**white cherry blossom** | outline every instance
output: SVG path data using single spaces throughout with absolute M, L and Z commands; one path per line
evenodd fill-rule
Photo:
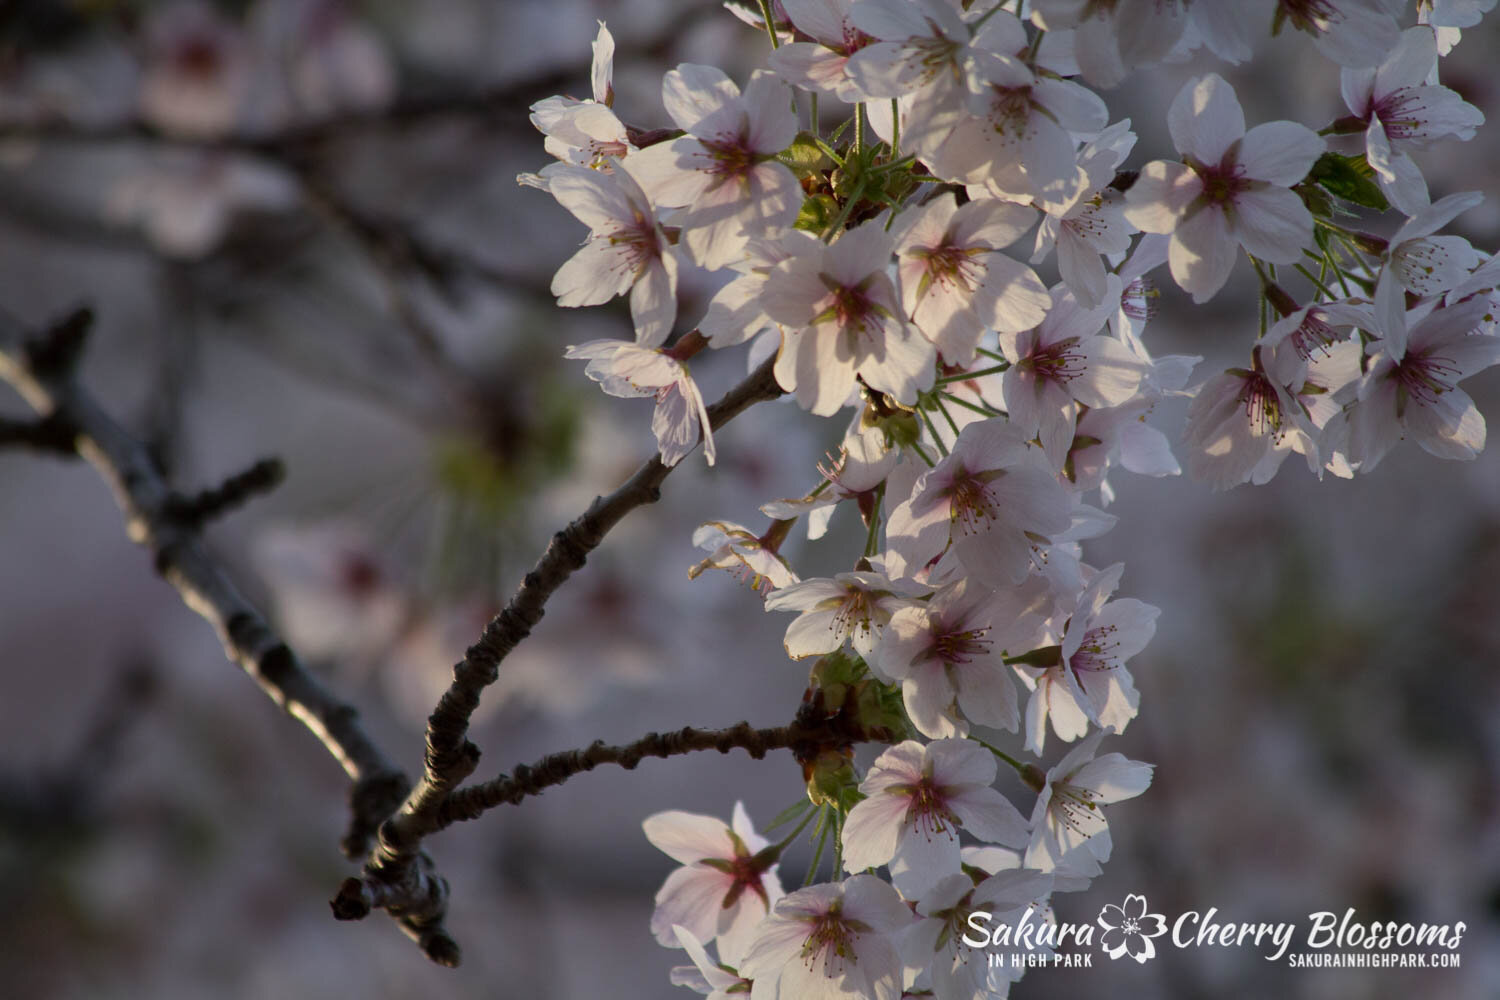
M 1290 186 L 1301 181 L 1325 147 L 1324 141 L 1304 126 L 1288 121 L 1264 123 L 1246 132 L 1242 109 L 1230 85 L 1214 73 L 1187 82 L 1167 113 L 1173 141 L 1186 164 L 1159 160 L 1146 164 L 1127 193 L 1126 219 L 1143 231 L 1170 235 L 1169 260 L 1172 278 L 1200 304 L 1213 296 L 1226 283 L 1240 246 L 1252 255 L 1277 264 L 1300 260 L 1303 248 L 1312 245 L 1313 218 Z
M 932 382 L 935 353 L 930 343 L 905 321 L 894 284 L 887 273 L 894 242 L 883 230 L 880 219 L 849 230 L 830 246 L 819 244 L 774 266 L 764 288 L 766 312 L 786 329 L 775 367 L 776 380 L 804 407 L 821 416 L 831 415 L 850 401 L 859 377 L 872 389 L 888 393 L 907 406 Z
M 733 965 L 748 947 L 756 928 L 783 894 L 774 859 L 757 854 L 770 843 L 756 833 L 742 804 L 736 802 L 731 825 L 711 816 L 672 811 L 654 814 L 642 823 L 647 840 L 684 866 L 672 872 L 656 895 L 656 907 L 650 926 L 660 945 L 678 947 L 677 925 L 686 928 L 698 943 L 718 939 L 720 956 Z
M 1397 440 L 1409 435 L 1428 452 L 1442 458 L 1472 460 L 1483 449 L 1486 437 L 1486 422 L 1466 392 L 1457 385 L 1463 379 L 1500 362 L 1500 337 L 1477 332 L 1491 308 L 1487 299 L 1470 299 L 1458 304 L 1420 312 L 1408 332 L 1407 351 L 1399 360 L 1386 353 L 1377 355 L 1359 390 L 1359 398 L 1350 415 L 1349 459 L 1364 473 L 1373 470 Z
M 675 465 L 698 445 L 701 433 L 706 463 L 714 465 L 716 452 L 706 406 L 686 363 L 672 350 L 624 341 L 599 340 L 567 348 L 565 358 L 589 360 L 585 373 L 611 395 L 626 398 L 651 396 L 656 402 L 652 425 L 663 464 L 669 466 Z
M 764 610 L 800 612 L 786 632 L 785 647 L 789 658 L 798 659 L 835 652 L 847 639 L 860 655 L 867 658 L 872 654 L 886 624 L 895 610 L 910 603 L 910 598 L 919 592 L 908 583 L 892 581 L 882 573 L 871 571 L 855 571 L 828 578 L 811 578 L 778 589 L 767 596 Z
M 902 964 L 896 950 L 895 937 L 912 923 L 912 913 L 890 885 L 871 875 L 859 873 L 840 883 L 817 884 L 785 896 L 761 925 L 755 940 L 737 969 L 754 982 L 755 1000 L 833 1000 L 844 997 L 866 1000 L 899 1000 L 903 988 Z
M 1020 722 L 1014 670 L 1005 663 L 1005 653 L 1033 649 L 1043 632 L 1044 616 L 1051 602 L 1051 592 L 1040 577 L 1023 587 L 992 590 L 966 578 L 939 591 L 929 602 L 900 609 L 893 614 L 870 665 L 881 677 L 900 681 L 906 710 L 919 731 L 933 739 L 967 735 L 969 722 L 1013 731 Z
M 917 479 L 910 497 L 900 501 L 890 515 L 886 533 L 891 550 L 886 563 L 894 574 L 913 576 L 952 545 L 956 559 L 977 583 L 993 586 L 1015 585 L 1025 579 L 1030 569 L 1032 546 L 1071 527 L 1071 503 L 1040 449 L 1031 447 L 1014 427 L 1000 419 L 978 421 L 963 428 L 948 456 Z
M 638 342 L 647 347 L 660 347 L 669 335 L 676 316 L 677 260 L 658 222 L 653 207 L 622 161 L 614 171 L 607 173 L 561 163 L 548 169 L 548 189 L 561 205 L 591 228 L 586 244 L 556 272 L 550 287 L 560 306 L 577 307 L 601 304 L 628 291 Z
M 1404 32 L 1384 60 L 1374 69 L 1345 69 L 1341 74 L 1341 90 L 1345 102 L 1355 119 L 1366 123 L 1365 137 L 1368 159 L 1388 200 L 1408 215 L 1416 215 L 1429 201 L 1426 183 L 1410 152 L 1426 149 L 1436 140 L 1451 136 L 1467 141 L 1485 116 L 1451 89 L 1426 83 L 1437 64 L 1438 54 L 1433 30 L 1421 25 Z
M 942 877 L 960 872 L 959 828 L 984 841 L 1020 848 L 1027 843 L 1029 832 L 1021 813 L 992 786 L 997 774 L 995 756 L 975 742 L 959 739 L 941 739 L 925 745 L 910 740 L 885 750 L 873 763 L 859 789 L 865 797 L 848 814 L 843 828 L 844 866 L 851 873 L 888 863 L 893 885 L 908 899 L 926 895 Z
M 1051 302 L 1046 287 L 1032 269 L 996 251 L 1016 241 L 1036 220 L 1036 212 L 1023 206 L 996 200 L 972 201 L 959 207 L 953 194 L 947 192 L 898 220 L 902 236 L 896 241 L 903 305 L 919 329 L 937 348 L 947 364 L 970 365 L 986 329 L 1015 332 L 1041 323 Z
M 769 72 L 756 71 L 742 92 L 720 69 L 685 63 L 665 75 L 662 98 L 675 123 L 689 134 L 648 148 L 630 156 L 631 165 L 642 186 L 658 204 L 680 208 L 672 220 L 682 230 L 681 241 L 697 264 L 714 271 L 742 259 L 749 238 L 770 236 L 792 225 L 802 201 L 803 191 L 789 168 L 773 159 L 796 137 L 797 123 L 787 87 Z
M 1024 866 L 1049 873 L 1063 864 L 1089 876 L 1099 873 L 1099 863 L 1108 860 L 1113 847 L 1102 806 L 1141 795 L 1151 782 L 1153 765 L 1129 760 L 1117 752 L 1095 757 L 1100 743 L 1109 730 L 1101 729 L 1081 742 L 1049 770 L 1031 816 L 1032 838 L 1025 853 Z

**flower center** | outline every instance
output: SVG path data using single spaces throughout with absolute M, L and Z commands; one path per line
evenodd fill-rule
M 1280 403 L 1273 386 L 1263 373 L 1251 372 L 1246 375 L 1239 397 L 1253 434 L 1258 437 L 1279 432 L 1282 420 Z
M 1116 625 L 1091 628 L 1086 632 L 1081 646 L 1070 659 L 1070 666 L 1076 672 L 1096 672 L 1114 669 L 1118 665 L 1113 652 L 1120 645 L 1113 637 L 1118 630 Z
M 949 631 L 935 635 L 929 653 L 929 657 L 948 664 L 967 664 L 975 658 L 988 654 L 992 642 L 985 637 L 990 629 L 986 627 L 961 631 Z
M 1084 374 L 1086 367 L 1086 357 L 1078 348 L 1081 338 L 1073 337 L 1034 350 L 1032 354 L 1020 362 L 1020 367 L 1032 369 L 1037 378 L 1063 384 Z
M 1233 151 L 1220 164 L 1213 166 L 1198 166 L 1196 170 L 1201 180 L 1204 200 L 1210 204 L 1226 208 L 1232 206 L 1237 195 L 1252 186 L 1250 180 L 1243 176 L 1242 169 L 1239 164 L 1232 161 Z
M 950 245 L 915 250 L 915 256 L 926 260 L 927 265 L 919 284 L 918 298 L 924 296 L 931 285 L 936 284 L 968 292 L 977 287 L 985 272 L 984 264 L 975 258 L 987 251 L 981 247 L 966 248 Z
M 1026 130 L 1030 120 L 1032 108 L 1031 87 L 1008 87 L 994 86 L 989 117 L 994 131 L 1002 136 L 1011 135 L 1018 137 Z
M 1460 371 L 1449 359 L 1436 356 L 1427 356 L 1408 354 L 1401 364 L 1394 369 L 1392 376 L 1406 396 L 1414 398 L 1425 405 L 1432 405 L 1441 394 L 1455 390 Z

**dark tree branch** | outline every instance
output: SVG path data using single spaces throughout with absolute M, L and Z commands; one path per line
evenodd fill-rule
M 240 665 L 274 701 L 314 733 L 354 781 L 351 797 L 352 822 L 343 846 L 352 857 L 368 851 L 370 835 L 405 795 L 410 781 L 365 732 L 355 708 L 332 694 L 310 673 L 208 554 L 201 541 L 203 521 L 268 484 L 274 470 L 263 463 L 219 488 L 185 501 L 164 479 L 145 445 L 110 417 L 76 379 L 75 368 L 89 325 L 88 311 L 80 310 L 33 339 L 11 318 L 0 312 L 0 377 L 11 383 L 46 422 L 65 430 L 78 454 L 94 465 L 110 485 L 125 517 L 129 538 L 151 551 L 157 572 L 180 593 L 185 603 L 215 626 L 229 658 Z
M 441 826 L 475 818 L 500 804 L 514 804 L 605 763 L 615 764 L 630 771 L 645 757 L 664 758 L 713 749 L 726 754 L 736 748 L 745 750 L 753 759 L 762 759 L 770 749 L 792 749 L 799 762 L 815 761 L 822 750 L 845 748 L 861 742 L 892 742 L 896 737 L 888 730 L 866 730 L 844 712 L 824 719 L 802 711 L 795 722 L 783 727 L 755 729 L 746 722 L 721 730 L 703 730 L 687 727 L 667 734 L 651 733 L 629 744 L 615 747 L 597 741 L 587 748 L 548 755 L 531 765 L 518 765 L 512 774 L 457 790 L 444 801 L 437 818 Z
M 541 620 L 547 600 L 630 511 L 660 499 L 660 486 L 672 470 L 657 457 L 645 462 L 629 480 L 608 497 L 597 497 L 585 513 L 558 532 L 505 609 L 488 624 L 480 637 L 454 669 L 454 678 L 428 720 L 424 775 L 397 812 L 379 827 L 378 842 L 360 878 L 348 880 L 333 904 L 335 915 L 345 919 L 364 917 L 371 908 L 387 908 L 436 961 L 458 961 L 458 947 L 441 930 L 447 895 L 447 884 L 432 873 L 420 846 L 424 837 L 446 826 L 478 800 L 461 800 L 455 814 L 443 813 L 457 786 L 474 772 L 481 752 L 467 737 L 470 719 L 484 688 L 496 680 L 500 663 Z M 708 409 L 710 427 L 717 429 L 756 402 L 779 397 L 783 391 L 775 379 L 773 356 Z

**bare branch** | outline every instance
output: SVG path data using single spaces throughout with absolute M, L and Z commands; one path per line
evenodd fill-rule
M 397 812 L 380 826 L 378 842 L 360 879 L 348 880 L 333 904 L 336 915 L 345 918 L 363 917 L 371 907 L 388 909 L 431 956 L 446 907 L 447 883 L 428 875 L 420 845 L 424 837 L 444 827 L 485 798 L 480 791 L 445 815 L 445 807 L 457 786 L 474 772 L 481 752 L 467 737 L 470 718 L 485 687 L 496 680 L 500 663 L 542 618 L 547 600 L 630 511 L 660 499 L 660 486 L 672 470 L 655 457 L 643 464 L 631 478 L 608 497 L 597 497 L 585 513 L 555 534 L 544 553 L 511 600 L 454 668 L 454 679 L 429 718 L 424 775 Z M 707 410 L 711 429 L 719 428 L 754 403 L 778 397 L 783 391 L 774 377 L 774 358 L 770 358 Z M 440 942 L 443 959 L 458 960 L 457 949 L 450 939 Z M 547 774 L 565 776 L 554 766 Z
M 351 857 L 366 853 L 372 832 L 405 795 L 410 781 L 365 732 L 355 708 L 336 697 L 305 669 L 294 654 L 207 553 L 200 538 L 203 520 L 269 483 L 273 469 L 262 464 L 216 489 L 186 500 L 165 481 L 146 446 L 110 417 L 76 380 L 74 368 L 89 325 L 89 314 L 81 309 L 38 338 L 30 338 L 17 322 L 0 312 L 0 377 L 11 383 L 46 422 L 65 429 L 78 453 L 96 467 L 108 482 L 125 517 L 129 537 L 153 553 L 155 568 L 181 595 L 186 604 L 215 626 L 229 658 L 240 665 L 275 702 L 314 733 L 354 781 L 351 797 L 352 823 L 343 846 Z

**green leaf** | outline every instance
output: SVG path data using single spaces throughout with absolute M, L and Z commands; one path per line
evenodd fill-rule
M 770 823 L 761 832 L 767 833 L 785 825 L 799 818 L 813 805 L 805 798 L 800 798 L 775 816 Z
M 805 199 L 794 224 L 794 228 L 820 235 L 833 223 L 840 211 L 840 205 L 831 195 L 819 194 Z
M 1389 210 L 1389 205 L 1374 178 L 1374 171 L 1363 154 L 1348 156 L 1331 151 L 1323 153 L 1314 164 L 1308 175 L 1308 180 L 1317 184 L 1334 196 L 1361 206 L 1381 211 Z

